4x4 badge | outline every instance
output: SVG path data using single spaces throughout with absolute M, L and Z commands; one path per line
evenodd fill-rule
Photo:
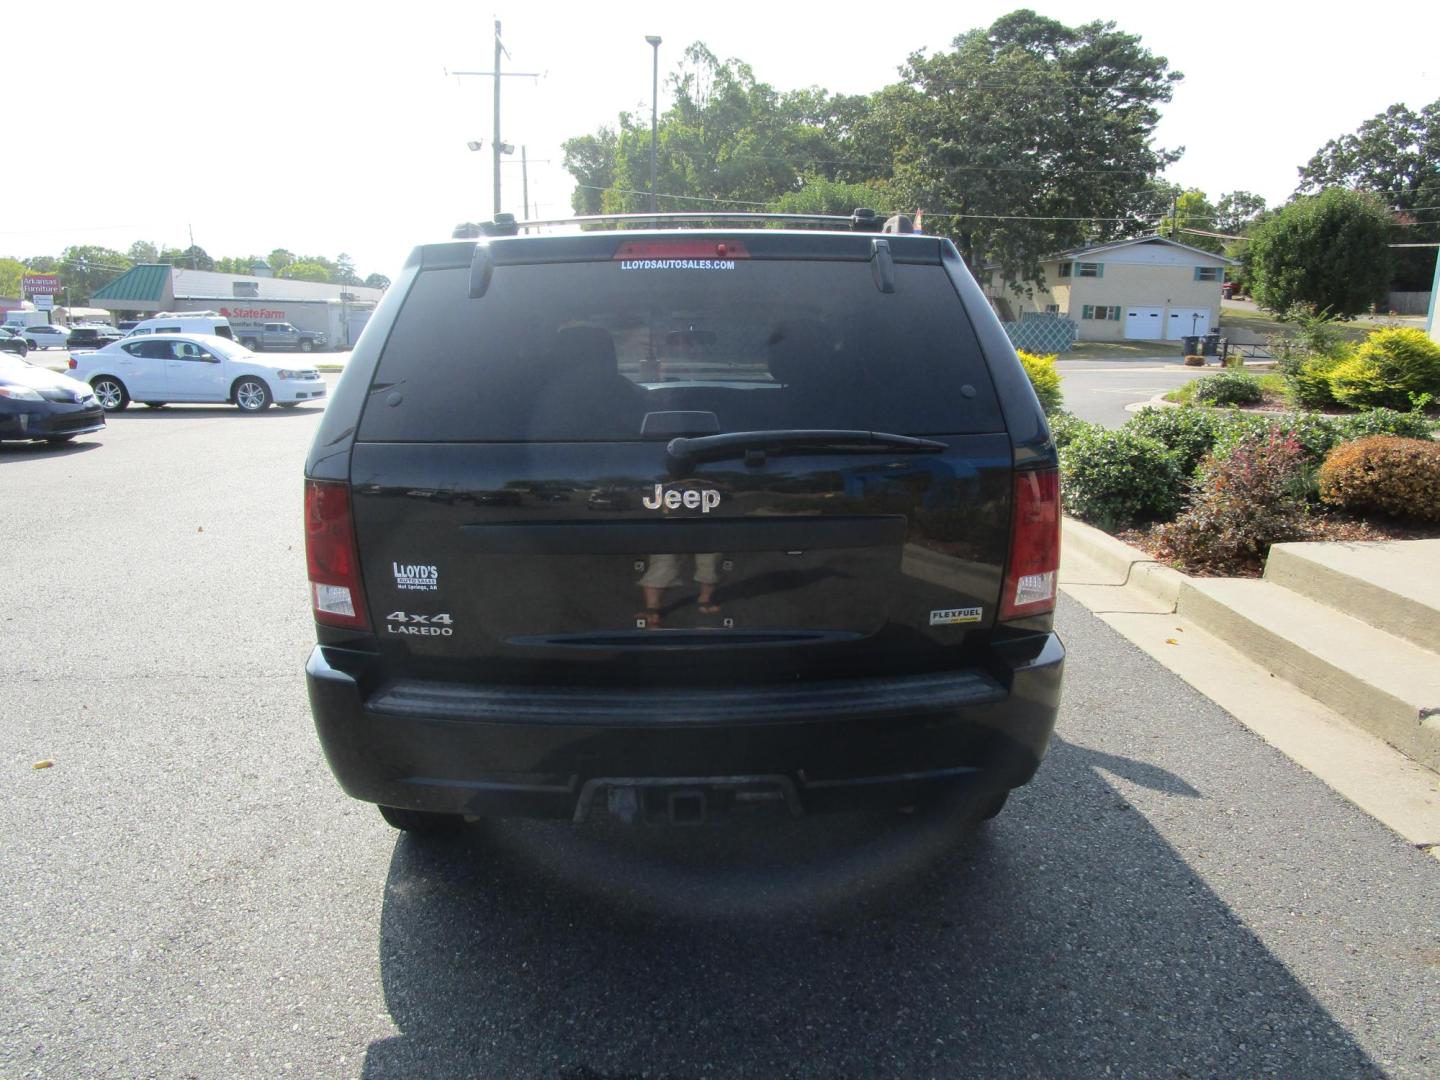
M 720 490 L 713 489 L 664 490 L 663 485 L 655 484 L 653 496 L 642 497 L 642 505 L 651 510 L 684 508 L 691 509 L 700 509 L 704 514 L 718 506 L 721 498 Z

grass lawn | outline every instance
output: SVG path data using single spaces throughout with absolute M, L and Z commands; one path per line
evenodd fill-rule
M 1291 405 L 1286 384 L 1282 375 L 1272 374 L 1257 375 L 1266 405 L 1277 406 L 1286 406 Z M 1193 404 L 1197 381 L 1191 381 L 1164 395 L 1165 400 L 1185 405 Z
M 1266 341 L 1270 336 L 1283 333 L 1293 328 L 1293 324 L 1283 323 L 1266 312 L 1222 304 L 1219 328 L 1222 335 L 1249 343 L 1260 343 Z M 1347 340 L 1360 341 L 1377 328 L 1374 323 L 1337 323 L 1337 329 Z
M 1178 341 L 1133 341 L 1115 342 L 1079 341 L 1070 351 L 1059 354 L 1059 359 L 1142 359 L 1160 356 L 1178 357 L 1180 352 Z

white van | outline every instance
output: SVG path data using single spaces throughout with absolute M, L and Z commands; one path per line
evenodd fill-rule
M 129 332 L 127 336 L 161 333 L 209 334 L 232 340 L 234 336 L 228 319 L 216 311 L 174 313 L 162 312 L 151 318 L 140 321 Z

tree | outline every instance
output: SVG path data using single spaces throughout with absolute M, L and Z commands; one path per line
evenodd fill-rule
M 379 273 L 372 273 L 365 278 L 363 283 L 365 287 L 382 290 L 387 289 L 391 283 L 391 279 L 384 275 Z
M 294 261 L 277 272 L 277 277 L 289 279 L 317 282 L 330 282 L 332 270 L 322 263 L 311 261 Z
M 336 258 L 331 279 L 335 284 L 352 285 L 358 285 L 362 282 L 355 270 L 353 261 L 349 255 L 342 252 Z
M 777 213 L 849 215 L 859 207 L 889 206 L 889 196 L 881 185 L 830 180 L 821 177 L 812 176 L 802 178 L 803 185 L 799 190 L 785 193 L 773 205 Z
M 254 264 L 259 260 L 259 256 L 247 256 L 225 257 L 214 260 L 213 270 L 224 273 L 249 276 L 253 274 Z
M 278 276 L 280 272 L 296 260 L 295 255 L 287 249 L 277 248 L 270 253 L 266 260 L 271 268 Z
M 1400 103 L 1364 122 L 1354 133 L 1330 140 L 1300 170 L 1299 193 L 1340 185 L 1376 194 L 1386 205 L 1402 211 L 1396 222 L 1391 242 L 1430 243 L 1440 241 L 1440 144 L 1440 99 L 1415 112 Z M 1397 286 L 1404 289 L 1429 290 L 1434 266 L 1433 248 L 1396 252 Z
M 1263 197 L 1247 191 L 1239 190 L 1223 195 L 1216 208 L 1216 231 L 1233 235 L 1243 235 L 1263 218 L 1267 210 L 1266 201 Z
M 1217 210 L 1208 200 L 1204 192 L 1197 189 L 1189 189 L 1175 197 L 1173 219 L 1167 214 L 1161 221 L 1157 229 L 1158 233 L 1203 250 L 1218 253 L 1222 251 L 1223 244 L 1219 238 L 1188 231 L 1194 229 L 1209 232 L 1216 231 Z
M 208 271 L 215 270 L 215 261 L 198 245 L 193 244 L 184 249 L 167 248 L 160 253 L 160 261 L 169 263 L 178 268 Z
M 1148 222 L 1137 210 L 1137 194 L 1146 207 L 1155 174 L 1181 154 L 1151 147 L 1160 104 L 1169 101 L 1180 74 L 1110 22 L 1092 22 L 1073 28 L 1023 9 L 954 39 L 954 52 L 912 55 L 902 71 L 902 89 L 883 91 L 875 106 L 886 111 L 896 134 L 894 184 L 906 204 L 925 208 L 927 226 L 934 222 L 955 238 L 972 263 L 991 262 L 1011 286 L 1041 280 L 1041 258 L 1056 251 L 1144 231 Z
M 833 100 L 822 90 L 813 88 L 784 93 L 757 79 L 751 67 L 736 59 L 721 61 L 699 41 L 685 50 L 678 71 L 666 81 L 673 101 L 658 123 L 656 192 L 660 210 L 702 209 L 737 210 L 763 209 L 787 193 L 799 190 L 805 174 L 834 179 L 831 160 L 839 156 L 834 139 L 826 132 Z M 649 204 L 651 130 L 647 118 L 621 113 L 616 127 L 603 127 L 595 133 L 565 141 L 565 164 L 578 184 L 571 203 L 581 213 L 644 211 Z
M 150 241 L 136 240 L 127 251 L 127 256 L 134 264 L 156 264 L 159 260 L 159 252 L 157 246 Z
M 66 248 L 60 261 L 59 271 L 62 286 L 69 290 L 69 302 L 76 306 L 83 306 L 94 291 L 123 274 L 133 266 L 133 262 L 125 255 L 117 251 L 96 245 L 76 245 Z
M 13 298 L 21 298 L 21 279 L 27 269 L 25 265 L 15 258 L 0 258 L 0 297 Z
M 1364 311 L 1384 295 L 1390 280 L 1392 261 L 1388 246 L 1392 217 L 1376 196 L 1330 187 L 1317 196 L 1299 196 L 1256 229 L 1250 242 L 1249 263 L 1255 297 L 1262 306 L 1279 313 L 1300 305 L 1347 318 Z

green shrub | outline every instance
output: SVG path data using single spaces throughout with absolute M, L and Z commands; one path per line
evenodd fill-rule
M 1061 378 L 1054 366 L 1057 358 L 1055 354 L 1039 355 L 1020 350 L 1018 356 L 1042 406 L 1047 414 L 1059 409 L 1063 401 L 1063 395 L 1061 389 Z
M 1285 366 L 1284 377 L 1294 403 L 1302 408 L 1313 409 L 1331 408 L 1338 404 L 1333 391 L 1331 379 L 1334 371 L 1345 359 L 1344 353 L 1336 355 L 1311 355 Z
M 1219 574 L 1259 567 L 1273 543 L 1305 538 L 1309 534 L 1308 511 L 1302 491 L 1305 483 L 1305 455 L 1298 441 L 1277 429 L 1249 433 L 1224 456 L 1212 456 L 1202 466 L 1200 480 L 1189 499 L 1187 508 L 1175 521 L 1158 529 L 1158 538 L 1190 566 Z
M 1095 427 L 1076 435 L 1061 454 L 1062 501 L 1066 510 L 1076 516 L 1106 528 L 1168 518 L 1179 508 L 1184 478 L 1175 456 L 1156 440 L 1124 430 L 1111 430 Z
M 1260 381 L 1254 376 L 1247 373 L 1235 371 L 1223 371 L 1212 375 L 1203 376 L 1195 381 L 1194 400 L 1199 403 L 1209 405 L 1259 404 L 1263 398 Z
M 1166 408 L 1148 406 L 1137 411 L 1126 424 L 1124 429 L 1138 435 L 1154 439 L 1175 455 L 1178 467 L 1185 476 L 1193 474 L 1198 465 L 1212 450 L 1220 428 L 1220 419 L 1213 410 L 1190 407 Z
M 1337 443 L 1378 435 L 1385 435 L 1423 439 L 1431 437 L 1435 429 L 1436 422 L 1419 411 L 1401 412 L 1386 408 L 1376 408 L 1339 419 L 1335 423 L 1338 434 Z
M 1330 372 L 1331 389 L 1337 401 L 1352 407 L 1385 407 L 1403 409 L 1411 404 L 1411 395 L 1430 394 L 1440 396 L 1440 346 L 1423 331 L 1409 328 L 1385 328 L 1374 332 Z
M 1394 516 L 1440 523 L 1440 445 L 1432 440 L 1377 436 L 1341 444 L 1326 459 L 1318 475 L 1321 500 L 1354 512 L 1378 511 Z
M 1214 451 L 1217 457 L 1225 457 L 1239 444 L 1247 438 L 1275 431 L 1288 438 L 1294 439 L 1300 447 L 1308 465 L 1317 467 L 1328 452 L 1342 437 L 1338 423 L 1334 419 L 1312 412 L 1257 414 L 1231 410 L 1218 421 Z
M 1057 450 L 1063 449 L 1078 435 L 1083 432 L 1097 429 L 1101 426 L 1085 421 L 1063 410 L 1058 410 L 1047 417 L 1053 440 Z

